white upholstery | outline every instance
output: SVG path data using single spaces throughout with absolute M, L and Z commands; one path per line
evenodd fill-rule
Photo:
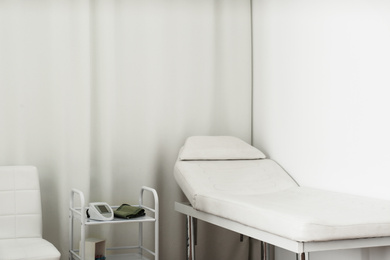
M 180 160 L 229 160 L 258 159 L 267 157 L 260 151 L 238 138 L 230 136 L 192 136 L 187 139 L 183 148 L 180 154 Z
M 193 207 L 199 209 L 201 201 L 206 197 L 215 198 L 229 196 L 247 196 L 256 195 L 283 190 L 297 186 L 294 180 L 275 162 L 269 159 L 261 160 L 245 160 L 223 161 L 177 161 L 175 166 L 174 173 L 176 180 Z
M 221 161 L 177 161 L 174 173 L 176 180 L 193 207 L 198 210 L 232 220 L 248 226 L 296 241 L 304 242 L 379 237 L 390 236 L 390 201 L 362 197 L 303 187 L 299 187 L 285 171 L 273 161 L 268 159 L 261 160 Z
M 54 260 L 60 258 L 60 254 L 54 246 L 42 238 L 42 220 L 40 191 L 38 173 L 36 168 L 32 166 L 0 166 L 0 260 L 18 260 L 25 259 Z
M 57 251 L 52 244 L 45 240 L 40 238 L 23 238 L 21 239 L 8 239 L 0 240 L 0 259 L 13 259 L 48 260 L 59 259 L 61 254 Z

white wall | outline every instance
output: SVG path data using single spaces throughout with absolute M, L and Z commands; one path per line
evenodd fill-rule
M 336 1 L 287 0 L 283 1 L 261 0 L 254 0 L 254 145 L 260 148 L 279 163 L 302 185 L 386 199 L 390 199 L 388 184 L 390 180 L 390 136 L 389 103 L 390 88 L 390 2 L 381 0 L 363 1 L 344 0 Z M 365 250 L 352 250 L 335 252 L 313 253 L 311 259 L 380 260 L 390 257 L 390 248 Z M 295 259 L 290 253 L 280 250 L 276 252 L 277 260 Z

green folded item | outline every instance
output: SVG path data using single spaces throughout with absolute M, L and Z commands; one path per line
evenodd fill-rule
M 128 204 L 122 204 L 121 206 L 117 208 L 114 212 L 114 216 L 118 218 L 123 218 L 128 219 L 133 218 L 140 217 L 145 215 L 145 210 L 139 207 L 135 207 Z

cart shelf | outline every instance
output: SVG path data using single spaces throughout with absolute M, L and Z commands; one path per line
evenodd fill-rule
M 146 257 L 136 253 L 131 254 L 115 255 L 107 256 L 106 260 L 149 260 L 149 258 L 146 258 Z

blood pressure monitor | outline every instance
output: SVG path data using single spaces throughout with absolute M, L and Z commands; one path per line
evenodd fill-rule
M 112 209 L 107 203 L 103 202 L 96 202 L 92 203 L 89 203 L 89 208 L 87 212 L 87 215 L 90 219 L 104 221 L 109 220 L 113 220 L 114 216 L 113 210 Z

